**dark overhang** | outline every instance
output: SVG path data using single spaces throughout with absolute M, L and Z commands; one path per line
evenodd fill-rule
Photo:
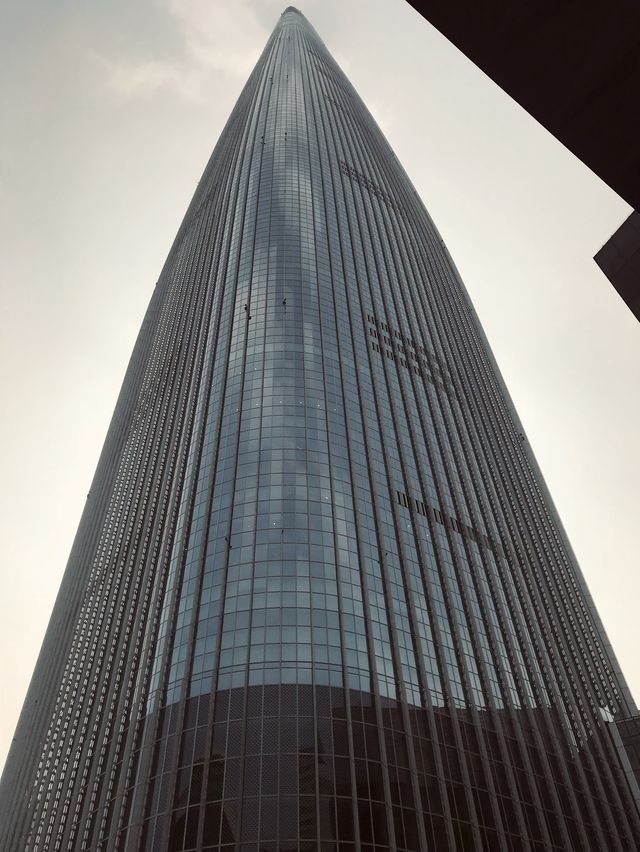
M 479 0 L 475 3 L 452 0 L 415 0 L 412 5 L 490 77 L 633 207 L 640 208 L 640 1 L 632 0 Z
M 640 0 L 478 0 L 474 2 L 455 0 L 409 0 L 409 2 L 462 52 L 636 210 L 640 208 Z M 596 261 L 634 313 L 640 318 L 640 235 L 633 215 L 597 254 Z M 628 255 L 622 264 L 620 252 Z

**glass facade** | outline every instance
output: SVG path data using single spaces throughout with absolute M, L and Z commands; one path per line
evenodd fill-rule
M 190 850 L 382 852 L 388 850 L 631 850 L 640 844 L 637 793 L 609 720 L 637 714 L 460 279 L 433 223 L 368 111 L 304 17 L 292 7 L 284 11 L 219 140 L 160 277 L 125 380 L 5 773 L 2 797 L 5 847 L 12 850 Z

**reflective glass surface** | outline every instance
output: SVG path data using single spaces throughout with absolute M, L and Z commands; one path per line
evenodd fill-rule
M 220 138 L 164 268 L 126 380 L 72 559 L 78 588 L 61 604 L 34 694 L 42 694 L 24 800 L 12 834 L 16 849 L 186 850 L 349 850 L 628 850 L 640 843 L 638 812 L 601 707 L 629 716 L 636 712 L 463 286 L 433 223 L 366 108 L 305 18 L 291 7 L 283 13 Z

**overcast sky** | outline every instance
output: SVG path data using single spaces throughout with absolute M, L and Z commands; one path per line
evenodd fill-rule
M 0 389 L 3 406 L 0 443 L 0 607 L 0 762 L 8 748 L 137 331 L 166 255 L 210 153 L 242 87 L 286 3 L 267 0 L 111 0 L 107 3 L 3 1 L 0 10 L 0 96 L 4 105 L 0 117 Z M 628 206 L 480 72 L 402 0 L 307 0 L 301 7 L 375 116 L 431 213 L 467 285 L 632 690 L 639 698 L 637 488 L 640 477 L 640 327 L 591 258 L 628 214 Z

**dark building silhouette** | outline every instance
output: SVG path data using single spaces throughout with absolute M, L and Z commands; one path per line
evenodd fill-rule
M 3 776 L 0 845 L 3 850 L 128 850 L 192 850 L 381 852 L 385 850 L 630 850 L 640 843 L 637 789 L 616 720 L 637 713 L 463 285 L 437 230 L 372 118 L 307 21 L 291 6 L 283 14 L 222 133 L 162 271 L 131 360 Z
M 640 319 L 640 230 L 638 226 L 640 202 L 640 4 L 633 0 L 542 0 L 515 3 L 508 0 L 484 0 L 480 3 L 466 3 L 447 0 L 408 0 L 425 17 L 485 73 L 636 210 L 597 253 L 595 260 L 636 317 Z
M 640 213 L 636 209 L 625 221 L 597 253 L 594 259 L 604 273 L 614 286 L 633 313 L 640 319 Z

